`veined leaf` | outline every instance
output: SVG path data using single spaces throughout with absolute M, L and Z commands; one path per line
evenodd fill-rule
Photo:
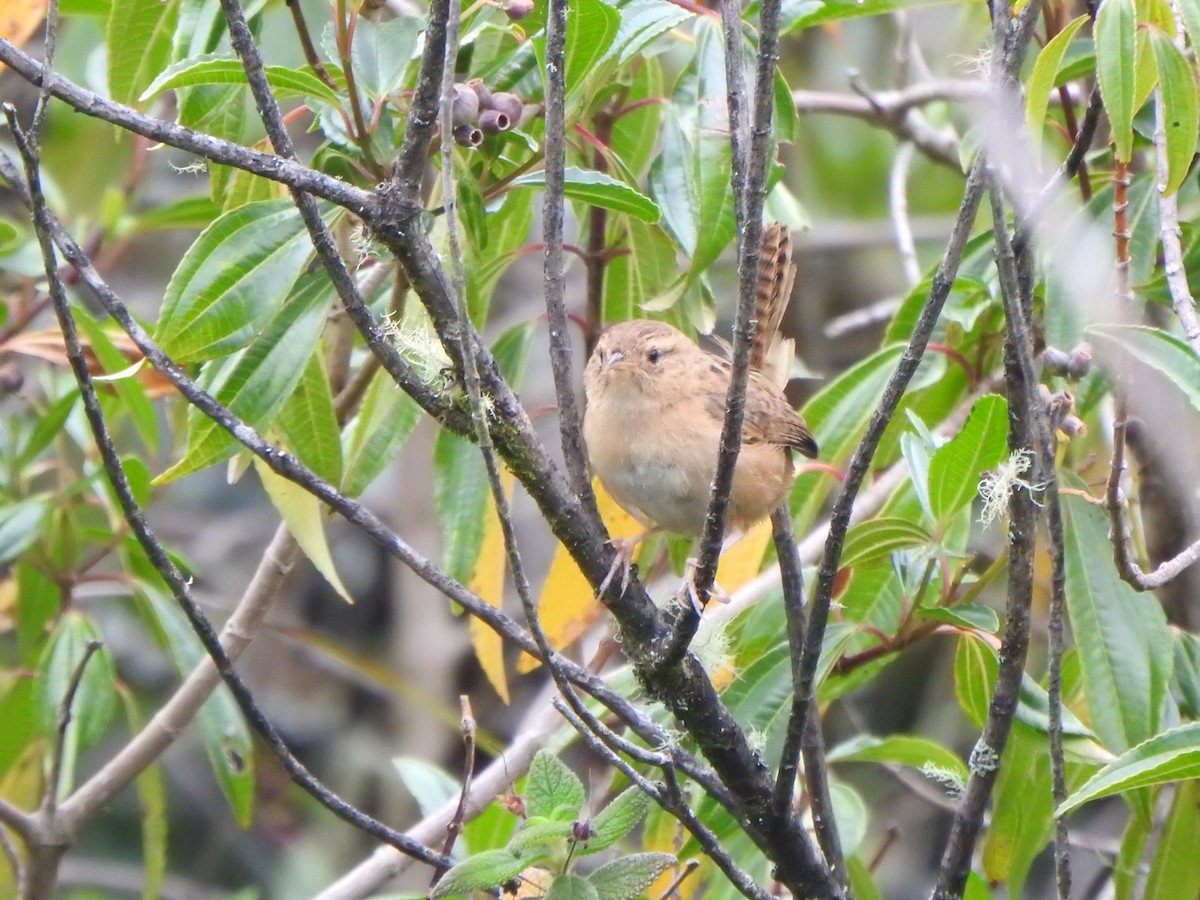
M 468 588 L 491 606 L 498 608 L 502 607 L 507 566 L 507 553 L 500 521 L 494 500 L 490 496 L 484 515 L 482 540 L 472 575 L 467 584 Z M 476 656 L 489 682 L 506 705 L 510 700 L 504 663 L 504 643 L 501 635 L 474 616 L 470 616 L 468 627 Z M 501 480 L 506 496 L 510 498 L 515 478 L 509 470 L 502 469 Z
M 252 817 L 254 798 L 253 746 L 249 729 L 227 687 L 220 683 L 202 705 L 197 716 L 201 738 L 218 782 L 240 827 L 247 827 Z M 149 622 L 164 645 L 180 677 L 185 677 L 206 658 L 207 654 L 186 618 L 173 599 L 162 591 L 157 584 L 141 580 L 136 596 L 143 611 L 142 618 Z
M 1007 455 L 1007 402 L 998 395 L 985 395 L 976 401 L 966 422 L 958 435 L 935 451 L 930 460 L 928 486 L 931 511 L 940 528 L 945 527 L 956 514 L 976 496 L 981 473 L 997 466 Z
M 1095 36 L 1098 81 L 1105 108 L 1111 123 L 1118 159 L 1128 162 L 1132 153 L 1135 86 L 1135 38 L 1136 18 L 1133 0 L 1103 0 L 1096 17 Z
M 866 762 L 889 763 L 908 766 L 918 769 L 925 769 L 931 766 L 939 770 L 951 773 L 965 783 L 968 777 L 967 767 L 958 755 L 931 740 L 909 735 L 892 735 L 884 738 L 863 734 L 839 744 L 828 751 L 829 763 L 848 762 Z
M 931 537 L 925 528 L 906 519 L 891 517 L 885 517 L 866 520 L 852 525 L 846 535 L 839 566 L 845 568 L 885 559 L 894 551 L 930 544 Z
M 414 400 L 402 391 L 385 372 L 379 371 L 371 381 L 355 418 L 343 433 L 342 455 L 344 460 L 343 492 L 352 497 L 358 496 L 392 460 L 399 448 L 412 432 L 420 418 L 421 410 Z
M 530 766 L 525 789 L 527 815 L 530 820 L 538 817 L 558 821 L 570 821 L 581 809 L 586 799 L 584 785 L 571 769 L 549 750 L 541 749 L 535 756 Z
M 139 98 L 143 102 L 168 90 L 201 85 L 248 85 L 242 64 L 238 59 L 214 55 L 186 59 L 167 67 L 146 87 Z M 299 96 L 317 98 L 335 105 L 341 100 L 333 90 L 307 71 L 280 66 L 265 66 L 264 71 L 268 82 L 277 99 Z
M 332 297 L 332 289 L 323 271 L 305 279 L 263 332 L 238 359 L 224 363 L 230 370 L 213 392 L 215 399 L 253 427 L 258 428 L 275 416 L 303 378 L 308 360 L 314 353 Z M 156 479 L 156 483 L 165 483 L 204 468 L 227 457 L 237 445 L 236 440 L 223 428 L 193 407 L 188 411 L 188 446 L 183 458 Z
M 106 34 L 108 81 L 110 97 L 127 105 L 142 104 L 146 98 L 139 96 L 144 88 L 169 59 L 172 37 L 177 23 L 178 0 L 113 0 L 109 12 Z
M 378 23 L 361 16 L 356 20 L 351 49 L 351 58 L 357 87 L 366 92 L 373 101 L 389 95 L 400 86 L 404 71 L 417 48 L 417 39 L 423 28 L 422 18 L 403 16 Z M 339 58 L 335 51 L 329 55 L 333 59 Z
M 1160 31 L 1153 29 L 1149 32 L 1149 40 L 1157 70 L 1167 163 L 1167 178 L 1161 190 L 1164 196 L 1169 196 L 1177 190 L 1189 171 L 1196 148 L 1198 128 L 1200 128 L 1200 107 L 1194 73 L 1191 65 L 1171 39 Z
M 1087 333 L 1089 337 L 1129 354 L 1146 365 L 1160 372 L 1173 384 L 1181 390 L 1196 410 L 1200 410 L 1200 359 L 1187 343 L 1163 330 L 1146 326 L 1097 324 L 1087 327 Z
M 1057 815 L 1062 816 L 1095 799 L 1139 788 L 1200 777 L 1200 723 L 1190 723 L 1155 736 L 1137 745 L 1100 770 L 1068 798 L 1058 809 Z
M 254 466 L 273 506 L 280 514 L 288 530 L 317 570 L 338 595 L 348 603 L 353 604 L 354 600 L 339 577 L 330 552 L 324 529 L 323 507 L 321 501 L 302 487 L 274 472 L 260 458 L 254 457 Z
M 656 203 L 636 189 L 602 172 L 567 166 L 564 173 L 564 195 L 569 198 L 630 215 L 649 223 L 656 223 L 661 217 L 661 211 Z M 510 187 L 544 186 L 546 173 L 542 170 L 522 176 L 512 181 Z
M 1135 591 L 1118 577 L 1109 551 L 1108 524 L 1103 512 L 1075 496 L 1063 495 L 1067 607 L 1083 670 L 1083 686 L 1094 728 L 1107 749 L 1118 753 L 1150 737 L 1157 729 L 1171 673 L 1172 647 L 1161 606 L 1154 599 Z M 1064 482 L 1073 487 L 1083 487 L 1081 482 L 1064 474 Z
M 337 485 L 342 479 L 342 462 L 340 432 L 332 399 L 328 373 L 321 353 L 313 353 L 309 358 L 299 381 L 283 403 L 274 424 L 284 436 L 288 447 L 306 467 L 331 484 Z
M 215 358 L 243 347 L 260 328 L 272 319 L 313 253 L 311 242 L 295 207 L 289 200 L 256 202 L 226 213 L 205 230 L 185 255 L 168 286 L 156 334 L 157 343 L 179 364 Z
M 1087 15 L 1083 15 L 1070 22 L 1039 52 L 1030 75 L 1027 91 L 1025 120 L 1028 133 L 1039 138 L 1043 131 L 1050 91 L 1054 88 L 1058 74 L 1068 47 L 1082 25 L 1090 19 Z

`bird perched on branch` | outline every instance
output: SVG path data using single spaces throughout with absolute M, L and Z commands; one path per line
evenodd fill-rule
M 660 529 L 696 538 L 703 531 L 711 485 L 714 480 L 731 374 L 730 360 L 704 350 L 671 325 L 653 320 L 632 320 L 614 325 L 602 334 L 583 373 L 586 398 L 584 433 L 591 469 L 614 500 L 648 530 L 640 535 L 617 542 L 618 555 L 600 589 L 602 593 L 620 570 L 623 590 L 627 585 L 633 549 L 643 538 Z M 723 550 L 784 501 L 794 477 L 792 450 L 814 459 L 819 449 L 804 422 L 782 394 L 791 360 L 791 341 L 780 340 L 778 330 L 795 275 L 790 235 L 781 224 L 764 227 L 756 300 L 756 334 L 752 347 L 740 451 L 734 471 Z M 684 589 L 696 603 L 691 562 Z

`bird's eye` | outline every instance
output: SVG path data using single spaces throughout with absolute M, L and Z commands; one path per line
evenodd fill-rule
M 647 353 L 647 359 L 652 364 L 657 364 L 660 358 L 660 351 L 656 348 L 651 348 Z

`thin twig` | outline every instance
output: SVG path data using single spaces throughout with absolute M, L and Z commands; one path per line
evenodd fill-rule
M 564 299 L 563 234 L 565 162 L 566 154 L 565 129 L 565 48 L 567 21 L 567 0 L 549 0 L 547 16 L 544 75 L 545 93 L 545 124 L 543 146 L 545 157 L 545 181 L 543 201 L 543 241 L 544 245 L 543 284 L 550 340 L 550 358 L 557 402 L 562 449 L 571 487 L 589 513 L 596 509 L 587 468 L 581 430 L 579 408 L 574 386 L 572 343 Z
M 589 749 L 606 759 L 632 782 L 681 823 L 696 840 L 706 854 L 741 894 L 753 900 L 770 900 L 770 895 L 757 886 L 753 879 L 739 866 L 722 846 L 719 838 L 698 819 L 684 798 L 677 784 L 671 782 L 661 787 L 650 783 L 593 734 L 587 725 L 564 704 L 556 699 L 555 708 L 575 729 Z
M 53 61 L 56 48 L 59 17 L 58 0 L 49 0 L 46 12 L 42 69 L 48 72 L 53 70 Z M 38 98 L 27 135 L 37 153 L 39 149 L 50 97 L 49 84 L 43 83 L 39 89 Z
M 452 817 L 446 828 L 446 837 L 441 850 L 443 856 L 449 858 L 458 836 L 462 833 L 468 806 L 471 783 L 474 773 L 476 749 L 476 722 L 471 708 L 469 695 L 460 695 L 461 721 L 464 749 L 463 775 L 458 804 Z M 434 872 L 430 884 L 432 888 L 446 871 L 439 866 Z
M 895 235 L 896 243 L 906 280 L 911 287 L 917 284 L 921 281 L 921 271 L 918 259 L 910 220 L 908 216 L 907 183 L 915 146 L 907 140 L 899 145 L 894 156 L 889 176 L 889 213 Z
M 6 828 L 0 825 L 0 850 L 8 864 L 12 877 L 12 883 L 16 886 L 18 894 L 22 891 L 24 874 L 20 858 Z
M 8 827 L 24 840 L 28 840 L 34 829 L 34 823 L 32 815 L 18 808 L 2 797 L 0 797 L 0 824 Z
M 1160 235 L 1163 257 L 1163 270 L 1174 312 L 1182 327 L 1185 338 L 1195 351 L 1200 355 L 1200 320 L 1197 316 L 1196 304 L 1189 285 L 1181 247 L 1177 192 L 1159 194 L 1158 202 L 1160 217 Z M 1161 87 L 1155 90 L 1156 127 L 1154 137 L 1157 166 L 1157 183 L 1164 186 L 1167 182 L 1168 168 L 1165 134 L 1165 113 Z
M 11 107 L 6 107 L 9 125 L 26 164 L 26 182 L 49 285 L 64 342 L 105 471 L 126 520 L 156 571 L 162 576 L 251 726 L 270 748 L 292 780 L 338 817 L 403 851 L 435 865 L 443 864 L 443 858 L 355 808 L 327 789 L 290 752 L 281 737 L 257 707 L 248 689 L 237 675 L 214 630 L 191 595 L 189 582 L 147 526 L 144 515 L 130 489 L 120 457 L 112 443 L 76 332 L 75 323 L 62 285 L 57 277 L 50 218 L 41 190 L 37 161 L 26 144 Z
M 878 100 L 875 92 L 869 89 L 856 73 L 851 73 L 850 87 L 864 99 L 875 115 L 871 120 L 890 131 L 903 143 L 909 143 L 933 161 L 950 168 L 957 172 L 963 171 L 959 155 L 959 141 L 951 129 L 936 129 L 929 124 L 918 110 L 910 106 L 898 111 L 891 111 Z
M 307 63 L 317 77 L 327 86 L 336 91 L 337 87 L 322 63 L 317 52 L 305 20 L 300 0 L 286 0 L 286 4 L 292 15 L 297 34 Z
M 84 648 L 82 657 L 76 664 L 63 697 L 57 708 L 55 737 L 53 747 L 49 772 L 46 779 L 41 810 L 43 816 L 52 819 L 57 808 L 61 777 L 67 742 L 67 733 L 72 717 L 72 710 L 75 698 L 82 681 L 87 666 L 94 654 L 101 649 L 102 643 L 97 640 L 89 640 Z

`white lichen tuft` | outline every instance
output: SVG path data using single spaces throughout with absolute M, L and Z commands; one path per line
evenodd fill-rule
M 995 472 L 985 473 L 978 486 L 978 493 L 983 502 L 979 522 L 986 527 L 1002 516 L 1011 495 L 1018 488 L 1023 488 L 1031 493 L 1041 490 L 1043 486 L 1032 484 L 1022 476 L 1032 467 L 1033 453 L 1028 449 L 1022 448 L 1013 451 L 1009 458 L 998 467 Z
M 965 783 L 956 771 L 938 765 L 928 760 L 921 768 L 921 773 L 926 777 L 943 785 L 948 795 L 955 797 L 960 796 L 965 788 Z
M 990 78 L 992 69 L 994 55 L 991 47 L 983 47 L 974 53 L 967 55 L 954 53 L 951 57 L 951 61 L 966 73 L 979 76 L 982 81 Z
M 192 162 L 184 166 L 178 166 L 168 161 L 170 168 L 177 174 L 204 174 L 208 172 L 208 163 L 206 159 L 198 158 Z
M 386 261 L 391 258 L 386 248 L 360 220 L 350 231 L 348 237 L 349 246 L 354 256 L 358 260 L 357 267 L 364 265 L 368 260 L 381 261 Z
M 970 771 L 974 774 L 985 774 L 993 772 L 998 768 L 1000 760 L 995 750 L 980 739 L 973 748 L 968 763 Z
M 399 319 L 389 316 L 382 325 L 383 333 L 420 375 L 423 381 L 431 385 L 439 381 L 444 370 L 450 366 L 450 361 L 437 337 L 424 316 L 409 316 Z

